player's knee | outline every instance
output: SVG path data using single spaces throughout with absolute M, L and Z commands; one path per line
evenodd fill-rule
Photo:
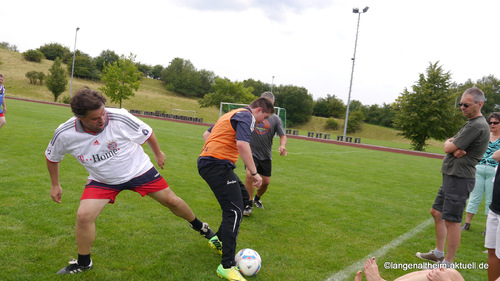
M 81 224 L 85 224 L 93 222 L 95 220 L 95 216 L 90 212 L 89 212 L 84 209 L 79 209 L 77 213 L 77 223 Z
M 6 123 L 6 122 L 5 118 L 0 118 L 0 128 L 4 126 Z
M 430 211 L 431 215 L 436 218 L 437 217 L 441 218 L 442 213 L 439 211 L 433 208 L 431 208 Z

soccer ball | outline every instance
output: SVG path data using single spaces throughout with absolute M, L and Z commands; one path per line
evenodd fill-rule
M 241 273 L 246 276 L 251 276 L 256 275 L 259 271 L 261 267 L 261 258 L 259 254 L 253 249 L 246 248 L 241 250 L 236 254 L 235 259 L 237 265 Z

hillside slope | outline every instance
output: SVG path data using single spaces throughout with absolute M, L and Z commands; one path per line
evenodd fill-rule
M 140 88 L 131 99 L 122 102 L 122 108 L 151 111 L 159 110 L 168 113 L 173 113 L 201 118 L 207 123 L 213 123 L 219 118 L 219 110 L 215 108 L 200 108 L 196 98 L 189 98 L 166 90 L 162 82 L 154 79 L 144 78 L 141 82 Z M 0 72 L 5 75 L 5 84 L 8 96 L 52 102 L 53 98 L 52 94 L 45 85 L 34 85 L 29 83 L 29 79 L 25 77 L 26 73 L 33 70 L 47 73 L 53 62 L 49 60 L 44 60 L 40 63 L 25 61 L 22 54 L 4 49 L 0 49 Z M 398 135 L 398 130 L 367 124 L 363 124 L 361 130 L 349 136 L 362 138 L 362 142 L 371 144 L 408 149 L 410 148 L 409 141 Z M 307 135 L 308 131 L 327 133 L 331 134 L 331 138 L 335 139 L 337 135 L 343 135 L 342 129 L 336 130 L 325 130 L 326 118 L 312 117 L 310 121 L 295 128 L 288 128 L 299 130 L 301 135 Z M 73 92 L 85 86 L 95 89 L 103 86 L 103 83 L 81 79 L 73 78 Z M 430 140 L 428 151 L 441 153 L 441 142 Z M 59 98 L 58 103 L 65 96 L 69 96 L 70 84 L 68 82 L 67 89 Z M 118 107 L 118 105 L 108 102 L 108 106 Z M 343 124 L 343 120 L 337 120 L 339 124 Z
M 184 115 L 203 118 L 205 122 L 215 122 L 219 116 L 219 110 L 216 108 L 199 108 L 198 99 L 188 98 L 183 96 L 166 90 L 161 81 L 144 77 L 141 82 L 140 88 L 131 99 L 122 102 L 122 107 L 130 109 L 153 111 L 159 110 L 171 114 L 173 109 L 187 110 Z M 52 102 L 53 98 L 52 94 L 45 85 L 34 85 L 29 83 L 29 79 L 24 76 L 28 71 L 43 71 L 46 75 L 53 62 L 49 60 L 44 60 L 40 63 L 25 61 L 21 53 L 0 49 L 0 72 L 5 75 L 5 84 L 7 91 L 7 96 L 17 97 Z M 73 92 L 85 86 L 96 89 L 104 85 L 99 82 L 95 82 L 77 78 L 73 78 Z M 67 90 L 60 96 L 58 102 L 61 102 L 62 96 L 69 96 L 70 86 L 70 81 L 67 86 Z M 119 105 L 108 102 L 108 105 L 117 107 Z M 62 65 L 65 69 L 67 65 Z

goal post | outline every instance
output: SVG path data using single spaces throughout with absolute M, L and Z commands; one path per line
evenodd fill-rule
M 172 114 L 175 115 L 187 115 L 185 114 L 193 115 L 190 117 L 196 117 L 196 111 L 194 110 L 190 110 L 176 109 L 172 109 Z M 183 114 L 179 114 L 176 112 L 179 112 Z
M 219 118 L 224 114 L 230 111 L 239 108 L 246 107 L 250 106 L 247 104 L 243 104 L 233 103 L 221 102 L 220 105 L 220 113 Z M 286 130 L 286 108 L 274 107 L 275 109 L 275 113 L 281 120 L 283 124 L 283 126 Z

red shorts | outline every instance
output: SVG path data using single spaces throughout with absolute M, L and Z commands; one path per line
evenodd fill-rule
M 131 190 L 139 193 L 144 197 L 145 195 L 165 189 L 169 187 L 167 183 L 157 170 L 154 167 L 145 173 L 122 184 L 115 185 L 111 185 L 91 180 L 86 184 L 85 189 L 80 200 L 89 199 L 110 199 L 109 203 L 113 204 L 118 193 L 124 190 Z
M 3 112 L 1 114 L 0 112 L 0 117 L 4 117 L 5 116 Z

